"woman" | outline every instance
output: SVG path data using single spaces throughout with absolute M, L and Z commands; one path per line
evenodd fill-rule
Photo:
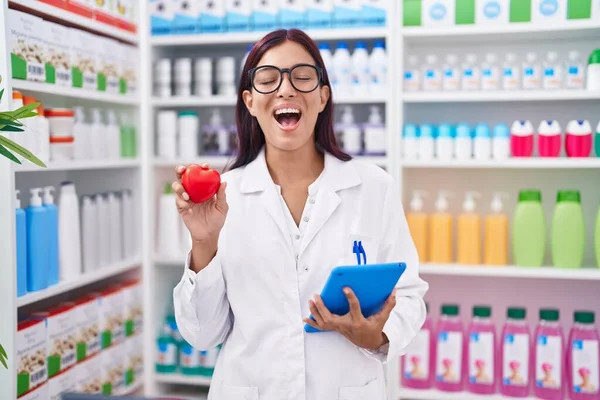
M 239 153 L 231 170 L 222 176 L 223 182 L 215 198 L 201 204 L 191 203 L 180 182 L 185 166 L 177 167 L 177 180 L 173 184 L 180 214 L 193 239 L 182 279 L 174 290 L 175 315 L 182 336 L 197 349 L 209 349 L 222 343 L 209 395 L 209 399 L 284 400 L 385 399 L 386 393 L 382 363 L 400 355 L 419 330 L 425 318 L 425 306 L 422 299 L 429 286 L 418 277 L 418 259 L 392 178 L 379 167 L 354 160 L 337 147 L 333 131 L 333 107 L 328 76 L 316 44 L 300 30 L 279 30 L 268 34 L 252 48 L 242 72 L 236 109 L 239 145 Z M 344 316 L 331 315 L 318 296 L 332 268 L 340 265 L 357 264 L 352 243 L 361 240 L 369 263 L 406 262 L 407 269 L 381 311 L 370 318 L 363 318 L 356 296 L 350 291 L 346 293 L 352 311 Z M 305 322 L 325 332 L 305 333 Z

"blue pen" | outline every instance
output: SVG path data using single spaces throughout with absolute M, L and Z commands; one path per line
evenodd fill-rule
M 357 264 L 361 266 L 361 254 L 363 257 L 363 264 L 366 265 L 367 263 L 366 253 L 362 245 L 362 241 L 354 241 L 353 246 L 353 253 L 355 253 L 357 258 Z

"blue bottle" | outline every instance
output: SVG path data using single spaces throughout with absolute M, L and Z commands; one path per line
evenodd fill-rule
M 54 203 L 54 199 L 51 192 L 55 190 L 53 186 L 48 186 L 44 188 L 43 205 L 47 212 L 48 231 L 48 236 L 49 256 L 48 261 L 49 265 L 48 270 L 48 286 L 54 285 L 59 282 L 59 260 L 58 237 L 58 208 Z
M 16 254 L 17 276 L 17 296 L 19 297 L 27 294 L 27 235 L 26 214 L 25 212 L 21 207 L 20 199 L 18 198 L 20 191 L 16 189 Z
M 47 210 L 42 206 L 41 188 L 32 188 L 29 206 L 26 210 L 27 234 L 27 290 L 30 292 L 42 290 L 47 288 L 49 262 L 48 264 L 49 248 L 47 222 Z

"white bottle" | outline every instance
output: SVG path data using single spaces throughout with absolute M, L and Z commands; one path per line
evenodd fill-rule
M 164 192 L 160 195 L 159 204 L 159 217 L 158 226 L 159 228 L 158 247 L 157 251 L 161 256 L 169 258 L 176 258 L 181 257 L 181 246 L 179 224 L 180 217 L 176 205 L 176 197 L 172 189 L 170 184 L 166 184 Z
M 109 221 L 110 215 L 108 202 L 104 194 L 98 193 L 95 197 L 97 213 L 98 231 L 97 233 L 98 237 L 98 268 L 102 268 L 108 266 L 110 262 L 110 230 Z
M 492 140 L 492 158 L 496 160 L 507 160 L 510 156 L 510 130 L 507 124 L 498 124 L 494 126 Z
M 372 95 L 379 95 L 387 92 L 387 67 L 388 63 L 386 50 L 385 47 L 385 42 L 381 40 L 376 40 L 374 46 L 369 57 L 369 67 L 370 77 L 369 90 Z
M 108 123 L 106 127 L 107 147 L 107 158 L 112 160 L 116 160 L 120 158 L 121 151 L 120 146 L 120 129 L 115 111 L 110 109 L 107 113 L 107 121 Z
M 469 125 L 465 124 L 459 124 L 456 129 L 455 146 L 455 158 L 458 160 L 468 160 L 472 158 L 473 148 L 473 141 L 472 139 Z
M 172 73 L 171 64 L 171 60 L 168 58 L 161 58 L 155 65 L 155 92 L 158 97 L 171 97 L 172 93 L 171 88 L 171 77 Z
M 414 55 L 410 55 L 407 60 L 407 66 L 404 73 L 404 90 L 407 92 L 418 92 L 421 88 L 421 75 L 420 70 L 418 64 L 418 58 Z
M 110 247 L 110 263 L 113 264 L 117 263 L 123 259 L 122 250 L 122 227 L 121 202 L 114 192 L 110 192 L 108 195 L 109 215 Z
M 74 123 L 72 133 L 73 131 L 74 143 L 74 160 L 85 160 L 90 158 L 91 149 L 92 145 L 91 140 L 91 126 L 85 123 L 85 114 L 82 106 L 74 106 Z
M 569 59 L 566 66 L 566 80 L 565 84 L 566 88 L 571 89 L 583 89 L 585 80 L 584 76 L 585 74 L 585 69 L 581 61 L 579 52 L 573 50 L 569 52 L 568 57 Z
M 370 86 L 369 61 L 369 54 L 368 54 L 365 42 L 360 41 L 357 42 L 351 58 L 351 74 L 352 72 L 351 91 L 352 95 L 357 96 L 363 96 L 367 93 L 369 93 Z
M 549 51 L 547 55 L 546 59 L 544 63 L 543 72 L 542 84 L 544 89 L 560 89 L 562 86 L 562 67 L 558 59 L 558 54 L 553 51 Z
M 338 42 L 333 57 L 334 82 L 332 84 L 333 96 L 345 97 L 349 96 L 350 92 L 351 76 L 351 58 L 347 42 Z
M 520 69 L 517 63 L 517 55 L 514 53 L 507 53 L 503 68 L 502 81 L 502 88 L 505 90 L 517 90 L 521 88 L 521 77 Z
M 341 118 L 340 128 L 343 145 L 344 150 L 348 153 L 354 155 L 360 154 L 362 151 L 362 137 L 360 127 L 355 123 L 354 118 L 353 111 L 351 106 L 345 106 Z
M 539 89 L 541 85 L 540 66 L 537 59 L 537 54 L 533 52 L 528 52 L 526 56 L 526 60 L 523 64 L 523 70 L 522 74 L 523 82 L 523 89 Z
M 236 85 L 235 57 L 222 57 L 217 60 L 216 71 L 217 93 L 223 96 L 231 96 L 235 95 L 236 90 L 235 83 Z
M 177 131 L 179 136 L 178 145 L 178 157 L 184 160 L 192 160 L 198 157 L 198 140 L 200 119 L 197 112 L 193 111 L 189 111 L 180 111 L 178 116 L 177 127 Z
M 491 159 L 492 153 L 492 143 L 490 130 L 487 124 L 479 123 L 475 128 L 475 136 L 473 142 L 473 149 L 474 159 L 479 160 L 487 160 Z
M 365 154 L 372 155 L 385 155 L 387 146 L 387 132 L 380 110 L 379 106 L 371 106 L 368 122 L 364 125 L 364 140 Z
M 328 43 L 320 43 L 319 46 L 319 51 L 324 63 L 325 68 L 327 72 L 330 81 L 330 83 L 332 79 L 333 67 L 332 65 L 333 61 L 333 56 L 330 47 Z
M 185 57 L 176 59 L 175 64 L 175 69 L 174 73 L 175 81 L 175 92 L 176 96 L 187 97 L 191 96 L 192 72 L 192 62 L 191 58 Z
M 419 139 L 419 152 L 418 157 L 422 160 L 431 160 L 434 158 L 435 150 L 435 142 L 433 128 L 430 124 L 421 124 L 419 131 L 420 132 Z
M 453 136 L 452 127 L 450 124 L 443 123 L 438 126 L 438 132 L 435 144 L 436 149 L 435 153 L 437 159 L 442 160 L 450 160 L 454 158 L 454 140 Z
M 131 259 L 135 254 L 133 242 L 135 227 L 132 195 L 129 189 L 121 190 L 121 205 L 122 225 L 123 251 L 123 259 Z
M 39 115 L 36 115 L 25 120 L 23 126 L 20 128 L 24 131 L 17 134 L 22 136 L 16 141 L 35 155 L 39 154 L 39 135 L 38 131 L 39 127 Z M 18 155 L 17 154 L 17 158 L 24 162 L 25 159 Z
M 485 62 L 483 65 L 482 71 L 481 86 L 482 90 L 498 90 L 500 86 L 500 70 L 497 63 L 497 56 L 492 53 L 488 53 L 485 58 Z
M 175 159 L 177 156 L 177 114 L 175 111 L 167 110 L 162 110 L 158 112 L 157 123 L 157 152 L 158 157 L 166 159 Z
M 426 58 L 426 64 L 423 69 L 423 91 L 438 91 L 441 89 L 441 85 L 442 81 L 440 67 L 437 65 L 438 61 L 437 56 L 433 54 L 429 54 Z
M 83 272 L 88 273 L 98 269 L 98 245 L 99 239 L 98 230 L 98 213 L 95 202 L 91 196 L 82 196 L 82 210 L 81 214 L 82 224 L 82 241 L 83 263 Z
M 78 278 L 82 273 L 81 240 L 81 235 L 79 205 L 79 201 L 76 192 L 75 186 L 72 182 L 64 181 L 61 186 L 58 211 L 59 237 L 59 251 L 60 281 L 67 281 Z
M 405 124 L 403 131 L 402 151 L 403 157 L 407 160 L 415 160 L 418 158 L 419 148 L 419 135 L 417 126 L 413 124 Z
M 467 54 L 463 65 L 462 80 L 462 90 L 468 91 L 479 90 L 481 86 L 481 79 L 480 68 L 477 62 L 477 56 L 474 54 Z
M 215 108 L 214 110 L 213 108 L 209 126 L 212 132 L 216 137 L 217 141 L 218 149 L 216 149 L 217 154 L 222 155 L 226 155 L 230 153 L 229 142 L 229 132 L 226 127 L 223 123 L 221 115 L 219 109 Z
M 91 158 L 97 160 L 106 159 L 106 128 L 102 121 L 101 111 L 97 108 L 93 108 L 91 111 L 92 115 L 92 123 L 90 137 L 91 135 Z
M 35 153 L 40 160 L 46 163 L 50 161 L 50 129 L 49 120 L 45 117 L 43 109 L 41 105 L 37 108 L 38 114 L 36 123 L 37 131 L 36 138 L 37 136 L 37 153 Z
M 212 59 L 208 57 L 202 57 L 195 60 L 194 71 L 195 95 L 204 98 L 212 96 L 213 74 L 213 70 Z
M 460 70 L 458 66 L 458 56 L 455 54 L 448 54 L 446 58 L 446 62 L 443 68 L 443 90 L 448 91 L 455 91 L 460 89 Z

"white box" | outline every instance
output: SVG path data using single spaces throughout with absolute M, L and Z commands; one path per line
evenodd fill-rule
M 126 387 L 132 386 L 134 384 L 143 380 L 143 357 L 144 353 L 143 348 L 143 334 L 137 334 L 127 338 L 125 342 L 126 354 L 125 365 Z
M 27 319 L 19 323 L 16 338 L 16 360 L 18 380 L 17 381 L 17 395 L 23 395 L 40 384 L 47 381 L 47 347 L 46 343 L 47 337 L 46 325 L 42 319 Z
M 592 0 L 591 20 L 600 23 L 600 0 Z
M 333 7 L 333 0 L 306 0 L 306 23 L 308 28 L 320 29 L 325 28 L 329 28 L 332 26 L 334 5 Z
M 61 86 L 72 86 L 71 66 L 72 62 L 70 39 L 68 28 L 62 25 L 49 22 L 45 22 L 47 34 L 45 38 L 46 44 L 46 53 L 45 62 L 53 67 L 54 71 L 54 83 Z M 47 80 L 51 80 L 51 77 L 47 77 Z
M 42 385 L 18 398 L 20 400 L 48 400 L 48 385 L 47 383 L 43 383 Z
M 123 86 L 127 95 L 133 95 L 137 94 L 138 90 L 139 53 L 139 48 L 125 44 L 121 44 L 121 62 L 123 66 L 122 73 Z
M 252 0 L 226 0 L 226 29 L 231 32 L 240 31 L 249 31 L 251 28 Z
M 455 0 L 422 0 L 422 26 L 448 26 L 455 25 L 455 19 L 456 13 Z
M 125 369 L 126 349 L 124 343 L 121 343 L 105 349 L 100 353 L 101 365 L 101 384 L 103 388 L 103 392 L 108 394 L 115 395 L 123 393 L 125 386 Z
M 12 77 L 14 78 L 40 82 L 45 82 L 46 78 L 44 60 L 46 44 L 44 40 L 45 32 L 45 25 L 43 20 L 30 14 L 20 12 L 9 9 L 7 18 L 8 22 L 8 45 L 10 50 L 12 70 Z
M 567 20 L 567 0 L 532 0 L 532 7 L 531 22 L 534 24 L 548 26 L 548 24 L 561 23 L 565 23 Z
M 175 10 L 173 6 L 172 0 L 149 0 L 149 9 L 151 29 L 151 35 L 161 35 L 170 34 L 172 31 L 172 25 L 175 14 Z
M 172 0 L 174 9 L 173 31 L 182 34 L 190 34 L 198 31 L 199 19 L 201 6 L 200 4 L 200 0 Z
M 90 357 L 78 363 L 76 367 L 76 375 L 77 393 L 98 394 L 102 391 L 102 360 L 101 353 Z
M 98 50 L 97 53 L 97 61 L 99 68 L 99 90 L 114 94 L 119 92 L 119 81 L 121 74 L 120 70 L 121 66 L 121 60 L 120 45 L 117 41 L 107 38 L 101 37 L 97 37 L 96 40 Z
M 143 294 L 141 282 L 138 280 L 128 282 L 123 285 L 124 302 L 125 308 L 124 314 L 125 336 L 133 336 L 142 332 L 143 316 Z
M 48 381 L 48 400 L 61 400 L 64 393 L 71 393 L 75 392 L 77 388 L 76 371 L 76 367 L 72 367 L 67 370 L 54 377 Z
M 95 36 L 87 32 L 72 28 L 69 31 L 72 46 L 71 51 L 74 58 L 72 73 L 73 86 L 83 88 L 89 90 L 97 90 L 97 69 L 96 43 Z
M 102 350 L 124 341 L 124 334 L 123 317 L 125 308 L 124 305 L 124 296 L 121 286 L 115 285 L 102 292 L 100 317 L 101 319 L 100 326 Z
M 92 294 L 79 299 L 76 303 L 75 312 L 75 316 L 77 333 L 76 337 L 77 347 L 77 358 L 78 362 L 99 352 L 101 348 L 100 341 L 100 304 L 101 298 L 97 295 Z
M 199 28 L 202 33 L 216 33 L 225 31 L 225 1 L 205 0 L 200 0 L 200 9 Z
M 479 25 L 497 25 L 508 24 L 510 20 L 510 0 L 476 0 L 476 8 L 475 23 Z

